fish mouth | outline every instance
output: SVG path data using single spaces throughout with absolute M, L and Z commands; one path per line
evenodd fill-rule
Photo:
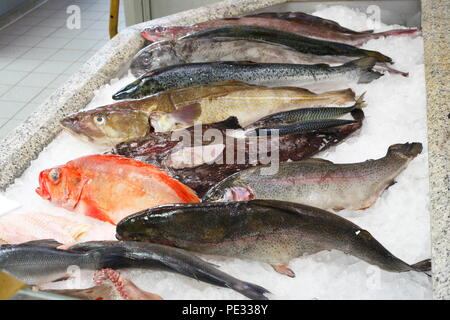
M 46 186 L 46 183 L 45 183 L 47 175 L 47 169 L 46 171 L 42 171 L 39 176 L 39 187 L 35 190 L 38 195 L 45 200 L 50 200 L 51 198 L 51 196 Z

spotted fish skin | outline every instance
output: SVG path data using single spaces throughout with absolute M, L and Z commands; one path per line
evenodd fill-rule
M 340 82 L 351 82 L 368 83 L 382 75 L 372 70 L 376 62 L 373 57 L 360 59 L 338 66 L 332 67 L 325 64 L 307 65 L 291 64 L 257 63 L 245 61 L 235 61 L 185 64 L 177 65 L 155 70 L 142 76 L 113 95 L 113 99 L 118 100 L 130 98 L 135 99 L 144 97 L 161 91 L 195 85 L 202 85 L 214 82 L 220 82 L 233 80 L 262 85 L 282 85 L 294 83 L 300 86 L 304 86 Z
M 385 157 L 375 160 L 368 160 L 364 162 L 356 163 L 337 164 L 321 159 L 311 159 L 300 161 L 280 163 L 278 172 L 274 175 L 261 175 L 261 167 L 250 168 L 239 172 L 226 178 L 209 190 L 203 198 L 203 201 L 227 201 L 246 200 L 255 198 L 260 199 L 274 199 L 301 203 L 323 209 L 365 209 L 371 206 L 379 197 L 386 188 L 393 184 L 395 179 L 422 150 L 422 143 L 404 143 L 390 146 Z

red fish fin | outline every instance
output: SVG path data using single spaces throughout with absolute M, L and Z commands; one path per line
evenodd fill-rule
M 287 276 L 293 278 L 296 276 L 294 272 L 289 268 L 288 269 L 287 265 L 281 264 L 283 265 L 272 265 L 273 269 L 277 272 L 279 273 Z
M 87 216 L 103 221 L 108 222 L 114 225 L 116 225 L 108 215 L 104 212 L 98 208 L 97 204 L 93 201 L 87 200 L 83 200 L 82 207 L 82 213 Z

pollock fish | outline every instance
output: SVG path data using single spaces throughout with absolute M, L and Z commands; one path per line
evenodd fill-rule
M 64 165 L 42 171 L 39 177 L 39 187 L 35 190 L 43 199 L 51 201 L 55 205 L 113 224 L 137 210 L 166 203 L 193 202 L 200 201 L 191 189 L 168 175 L 162 170 L 149 164 L 115 155 L 89 155 L 70 161 Z
M 322 159 L 311 159 L 295 162 L 280 163 L 279 170 L 275 175 L 261 175 L 261 166 L 247 169 L 226 178 L 211 189 L 205 195 L 202 201 L 236 201 L 254 199 L 268 199 L 281 200 L 300 203 L 324 209 L 366 209 L 374 203 L 386 188 L 395 183 L 395 179 L 422 150 L 422 145 L 418 143 L 404 143 L 390 146 L 385 157 L 375 160 L 369 160 L 360 163 L 338 164 Z
M 273 200 L 252 200 L 248 201 L 166 205 L 139 212 L 122 220 L 117 226 L 117 235 L 119 239 L 162 243 L 196 252 L 262 261 L 271 264 L 276 271 L 294 277 L 295 273 L 287 266 L 291 259 L 325 250 L 338 250 L 359 258 L 384 270 L 394 272 L 405 272 L 410 271 L 425 272 L 430 270 L 430 261 L 426 260 L 413 265 L 409 265 L 392 254 L 367 231 L 347 220 L 330 212 L 317 208 L 296 203 Z
M 335 41 L 353 45 L 359 46 L 370 40 L 384 37 L 404 35 L 409 35 L 414 36 L 420 34 L 419 30 L 415 29 L 396 29 L 378 33 L 374 33 L 371 31 L 355 31 L 341 26 L 334 21 L 307 14 L 302 12 L 267 12 L 240 17 L 220 19 L 209 21 L 187 26 L 157 26 L 144 29 L 141 33 L 143 37 L 151 41 L 170 40 L 176 40 L 188 34 L 202 30 L 222 26 L 256 26 L 291 32 L 303 36 L 326 40 Z
M 372 70 L 376 62 L 376 58 L 368 57 L 349 62 L 345 64 L 332 67 L 325 64 L 308 65 L 294 64 L 256 63 L 245 61 L 235 61 L 183 64 L 162 68 L 149 72 L 117 92 L 113 95 L 113 99 L 118 100 L 132 98 L 141 98 L 161 91 L 195 85 L 203 85 L 215 82 L 220 82 L 234 80 L 261 85 L 284 85 L 293 83 L 303 86 L 309 86 L 340 83 L 369 83 L 383 75 Z
M 157 127 L 158 131 L 165 131 L 192 126 L 194 122 L 211 123 L 222 121 L 231 116 L 237 116 L 241 124 L 245 126 L 265 116 L 276 112 L 300 108 L 334 106 L 344 106 L 354 102 L 355 94 L 351 89 L 325 92 L 317 94 L 302 88 L 292 87 L 274 87 L 254 86 L 235 81 L 231 81 L 202 86 L 195 86 L 165 91 L 142 99 L 123 101 L 70 115 L 61 121 L 61 125 L 72 134 L 96 144 L 112 147 L 119 143 L 131 141 L 146 137 L 152 130 L 152 124 Z
M 58 215 L 39 212 L 34 213 L 11 213 L 0 217 L 0 239 L 10 244 L 16 244 L 34 240 L 45 239 L 54 239 L 64 244 L 71 244 L 84 241 L 106 239 L 114 239 L 114 228 L 111 224 L 101 222 L 95 219 L 86 218 L 78 219 L 72 215 Z
M 298 35 L 292 32 L 282 31 L 255 26 L 222 26 L 194 32 L 180 39 L 191 38 L 229 37 L 235 38 L 250 39 L 255 39 L 275 43 L 286 46 L 304 54 L 324 56 L 346 56 L 359 58 L 364 57 L 373 57 L 379 62 L 385 62 L 392 63 L 392 59 L 376 51 L 367 50 L 341 43 L 310 38 Z
M 240 129 L 234 117 L 218 124 L 203 125 L 198 132 L 200 140 L 195 137 L 195 126 L 181 131 L 185 134 L 178 135 L 178 139 L 173 139 L 170 133 L 154 133 L 143 139 L 118 145 L 112 152 L 118 154 L 156 165 L 163 168 L 172 176 L 194 190 L 201 197 L 213 186 L 230 175 L 244 169 L 258 165 L 270 160 L 264 150 L 270 150 L 273 155 L 277 154 L 277 161 L 282 162 L 290 160 L 298 161 L 307 158 L 340 142 L 354 132 L 361 128 L 364 117 L 363 109 L 356 109 L 351 112 L 352 117 L 356 120 L 354 123 L 327 129 L 314 130 L 306 133 L 294 133 L 279 137 L 270 135 L 265 138 L 247 137 L 233 134 Z M 219 138 L 223 142 L 213 141 L 212 137 L 203 138 L 203 132 L 208 133 L 208 128 L 217 130 L 220 135 L 228 128 L 237 129 Z M 209 157 L 205 157 L 209 152 L 214 153 Z M 206 151 L 204 145 L 210 148 Z M 218 150 L 215 146 L 221 146 Z M 204 160 L 209 158 L 208 163 Z M 186 148 L 188 152 L 183 152 Z
M 116 248 L 124 251 L 124 260 L 120 264 L 133 268 L 168 271 L 183 275 L 209 284 L 234 290 L 251 299 L 267 299 L 264 294 L 270 292 L 265 289 L 257 285 L 239 280 L 221 271 L 214 265 L 203 260 L 189 252 L 184 250 L 163 245 L 131 241 L 94 241 L 77 244 L 69 248 L 70 251 L 83 252 L 87 252 L 104 248 Z

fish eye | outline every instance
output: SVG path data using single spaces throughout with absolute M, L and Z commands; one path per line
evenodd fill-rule
M 151 58 L 149 54 L 147 53 L 143 55 L 142 58 L 142 62 L 145 64 L 149 64 L 151 60 Z
M 105 116 L 101 115 L 95 115 L 94 118 L 94 122 L 98 125 L 104 125 L 106 121 L 106 120 Z
M 60 170 L 57 168 L 55 168 L 50 171 L 49 175 L 52 181 L 56 183 L 57 182 L 59 181 L 60 174 Z

